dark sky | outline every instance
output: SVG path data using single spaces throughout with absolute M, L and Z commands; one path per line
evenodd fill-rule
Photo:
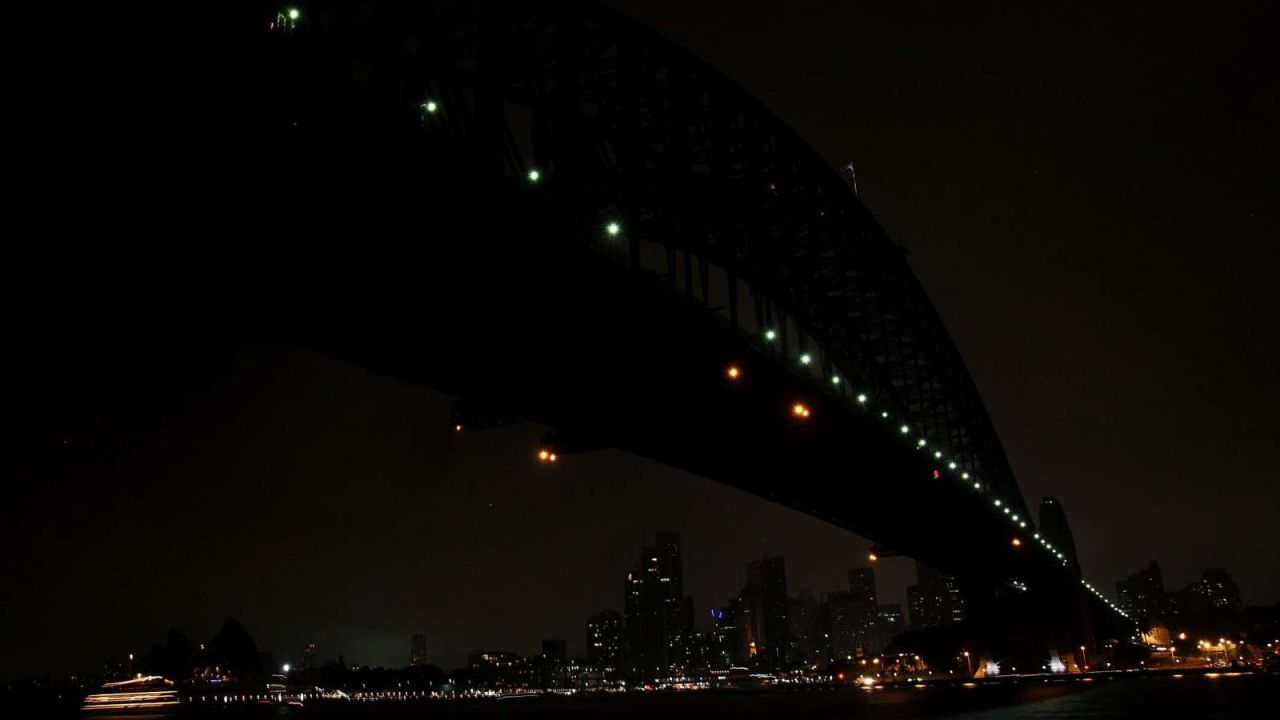
M 1181 587 L 1206 566 L 1227 566 L 1252 604 L 1280 601 L 1275 529 L 1280 463 L 1279 294 L 1275 287 L 1276 89 L 1262 3 L 1079 5 L 828 2 L 644 2 L 614 2 L 724 71 L 781 115 L 835 166 L 854 161 L 864 201 L 903 244 L 979 384 L 1027 499 L 1056 494 L 1068 508 L 1086 575 L 1105 586 L 1152 558 L 1161 560 L 1169 586 Z M 655 529 L 679 530 L 685 540 L 687 586 L 701 615 L 738 588 L 745 562 L 765 552 L 786 554 L 792 589 L 837 590 L 868 544 L 830 526 L 702 479 L 609 450 L 573 459 L 549 472 L 528 462 L 541 430 L 527 425 L 461 436 L 450 432 L 447 397 L 289 346 L 259 343 L 228 351 L 112 349 L 78 358 L 19 390 L 5 423 L 22 441 L 2 461 L 11 500 L 3 510 L 4 584 L 0 588 L 0 675 L 88 668 L 111 653 L 138 652 L 176 626 L 202 641 L 231 613 L 284 660 L 305 640 L 363 663 L 403 664 L 411 632 L 428 634 L 430 660 L 451 667 L 475 646 L 534 652 L 541 637 L 564 637 L 581 653 L 584 618 L 606 607 L 621 609 L 623 576 Z M 901 560 L 884 568 L 882 596 L 899 602 L 912 570 Z M 50 280 L 21 310 L 49 304 L 72 279 Z

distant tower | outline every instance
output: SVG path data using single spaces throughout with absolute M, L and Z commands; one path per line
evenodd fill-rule
M 682 561 L 678 534 L 670 532 L 658 532 L 653 546 L 643 548 L 634 571 L 628 575 L 626 584 L 624 625 L 629 674 L 637 678 L 665 677 L 684 660 L 693 626 L 692 601 L 683 595 Z
M 965 618 L 965 601 L 954 578 L 946 575 L 931 566 L 916 561 L 917 584 L 908 586 L 907 591 L 910 629 L 916 631 L 947 624 L 962 622 Z
M 788 598 L 784 558 L 780 556 L 771 558 L 766 556 L 763 560 L 749 562 L 747 569 L 748 581 L 757 589 L 759 602 L 757 623 L 760 654 L 765 662 L 774 666 L 780 666 L 786 662 L 789 647 Z
M 606 610 L 587 620 L 587 654 L 590 661 L 596 664 L 607 679 L 611 680 L 616 679 L 622 666 L 622 620 L 618 613 L 611 610 Z
M 1057 551 L 1062 552 L 1070 568 L 1078 579 L 1081 575 L 1081 570 L 1071 529 L 1068 523 L 1063 505 L 1054 496 L 1045 496 L 1040 505 L 1040 534 L 1050 542 Z
M 1160 567 L 1155 560 L 1151 560 L 1146 568 L 1130 574 L 1127 578 L 1116 583 L 1118 601 L 1122 610 L 1137 619 L 1160 618 L 1167 613 L 1166 595 Z
M 1191 610 L 1239 610 L 1242 605 L 1241 595 L 1232 577 L 1223 568 L 1210 568 L 1203 571 L 1201 579 L 1191 584 L 1186 592 L 1192 597 Z
M 420 666 L 425 664 L 426 646 L 426 638 L 425 634 L 414 634 L 411 638 L 411 643 L 409 665 L 412 667 Z
M 853 568 L 848 570 L 848 583 L 853 606 L 854 620 L 858 627 L 857 643 L 864 652 L 870 651 L 872 633 L 876 625 L 879 607 L 876 589 L 874 570 L 870 568 Z
M 300 669 L 305 670 L 312 669 L 318 667 L 316 657 L 316 643 L 312 642 L 304 646 L 301 652 L 301 658 Z

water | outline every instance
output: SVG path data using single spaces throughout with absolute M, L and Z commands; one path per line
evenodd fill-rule
M 373 704 L 349 703 L 314 703 L 303 709 L 277 708 L 226 709 L 198 713 L 195 717 L 319 719 L 338 718 L 436 719 L 507 718 L 514 720 L 593 720 L 612 717 L 627 720 L 747 720 L 783 718 L 805 720 L 899 720 L 946 717 L 961 720 L 1060 720 L 1067 719 L 1220 720 L 1250 717 L 1274 717 L 1280 704 L 1280 675 L 1221 675 L 1215 676 L 1097 678 L 1091 682 L 1055 683 L 1028 681 L 1015 684 L 863 690 L 853 689 L 789 690 L 734 694 L 708 692 L 664 693 L 618 696 Z

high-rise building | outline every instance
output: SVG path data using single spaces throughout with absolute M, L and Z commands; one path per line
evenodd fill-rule
M 780 556 L 771 558 L 767 557 L 760 560 L 749 562 L 747 572 L 749 585 L 754 586 L 758 593 L 758 613 L 756 617 L 758 636 L 758 656 L 760 661 L 770 667 L 781 667 L 788 659 L 789 634 L 788 619 L 788 599 L 785 572 L 785 559 Z
M 1052 496 L 1047 496 L 1042 499 L 1039 511 L 1039 532 L 1057 551 L 1062 553 L 1068 565 L 1077 578 L 1081 577 L 1081 572 L 1073 535 L 1066 517 L 1065 508 L 1059 500 Z
M 587 655 L 592 664 L 598 667 L 606 679 L 614 680 L 622 668 L 622 618 L 613 610 L 606 610 L 588 619 L 586 627 L 587 637 Z
M 318 667 L 318 663 L 316 653 L 316 643 L 309 643 L 302 648 L 300 655 L 300 667 L 303 671 Z
M 964 618 L 964 600 L 954 579 L 921 562 L 916 561 L 917 584 L 907 587 L 908 607 L 910 615 L 910 630 L 917 631 L 945 624 L 962 622 Z
M 654 546 L 643 549 L 635 570 L 626 578 L 625 617 L 626 652 L 628 671 L 634 677 L 656 677 L 669 675 L 683 662 L 693 628 L 692 601 L 683 595 L 682 560 L 678 535 L 670 532 L 658 532 Z
M 409 665 L 412 667 L 420 666 L 426 664 L 426 638 L 425 634 L 413 634 L 411 638 L 409 660 Z
M 1134 618 L 1142 619 L 1163 617 L 1168 610 L 1165 590 L 1160 567 L 1155 560 L 1151 560 L 1146 567 L 1131 574 L 1125 579 L 1117 582 L 1116 587 L 1119 607 L 1127 614 Z
M 860 616 L 852 596 L 848 591 L 822 593 L 821 602 L 821 623 L 826 631 L 826 642 L 829 646 L 829 659 L 851 659 L 857 656 L 858 650 L 859 632 L 861 627 Z
M 1239 610 L 1242 605 L 1242 598 L 1232 577 L 1222 568 L 1210 568 L 1202 571 L 1202 577 L 1188 586 L 1186 593 L 1191 611 L 1214 610 Z
M 876 622 L 871 634 L 869 652 L 873 654 L 883 652 L 901 632 L 905 630 L 903 618 L 902 606 L 895 604 L 885 604 L 878 607 Z
M 815 662 L 818 658 L 816 654 L 817 647 L 814 636 L 818 619 L 818 601 L 808 590 L 802 590 L 797 596 L 789 601 L 788 617 L 790 645 L 791 649 L 789 655 L 792 662 L 807 663 Z
M 567 656 L 566 641 L 558 639 L 543 639 L 541 644 L 542 650 L 538 658 L 539 680 L 542 688 L 557 688 L 566 686 L 567 682 L 565 670 Z
M 849 589 L 854 616 L 854 621 L 858 627 L 856 638 L 857 645 L 864 651 L 869 651 L 870 639 L 877 621 L 878 605 L 874 571 L 870 568 L 853 568 L 848 571 Z

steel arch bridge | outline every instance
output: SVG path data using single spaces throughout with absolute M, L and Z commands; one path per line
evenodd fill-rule
M 260 36 L 253 35 L 255 86 L 229 95 L 250 145 L 238 157 L 276 197 L 262 202 L 279 216 L 305 206 L 314 217 L 298 220 L 294 235 L 400 235 L 411 221 L 430 247 L 409 253 L 381 247 L 371 261 L 342 256 L 234 270 L 235 298 L 220 289 L 216 314 L 232 316 L 259 332 L 288 338 L 564 430 L 559 450 L 612 445 L 733 485 L 840 525 L 957 576 L 989 628 L 1069 649 L 1097 634 L 1125 638 L 1133 626 L 1094 588 L 1071 575 L 1061 551 L 1038 533 L 972 378 L 906 259 L 837 172 L 769 110 L 705 64 L 619 14 L 588 3 L 446 2 L 315 2 L 302 5 L 298 18 L 263 4 Z M 575 362 L 603 349 L 618 362 L 612 371 Z M 381 277 L 356 291 L 341 277 L 373 268 Z M 664 428 L 642 419 L 674 405 L 682 409 Z M 588 335 L 546 330 L 545 325 L 590 327 Z M 428 338 L 418 331 L 424 308 L 431 308 Z M 501 311 L 480 310 L 475 287 Z M 425 280 L 418 268 L 425 261 L 438 270 Z

